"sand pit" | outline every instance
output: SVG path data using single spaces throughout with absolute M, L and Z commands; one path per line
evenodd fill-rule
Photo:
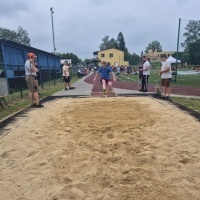
M 200 123 L 194 118 L 165 102 L 166 107 L 151 98 L 113 98 L 103 99 L 99 98 L 77 99 L 62 99 L 47 103 L 44 109 L 34 109 L 27 113 L 29 120 L 20 119 L 17 121 L 18 127 L 13 128 L 11 132 L 0 140 L 0 200 L 112 200 L 195 200 L 200 199 Z

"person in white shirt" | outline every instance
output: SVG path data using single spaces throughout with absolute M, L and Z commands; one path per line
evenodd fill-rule
M 37 57 L 35 54 L 30 52 L 30 53 L 27 54 L 27 58 L 28 58 L 26 62 L 25 63 L 25 79 L 27 83 L 30 93 L 29 95 L 31 100 L 31 107 L 42 108 L 43 106 L 39 101 L 39 88 L 38 81 L 36 75 L 36 74 L 38 71 L 38 70 L 35 66 L 35 61 Z
M 143 60 L 144 64 L 143 65 L 143 69 L 141 69 L 139 70 L 143 72 L 142 79 L 142 88 L 138 91 L 147 92 L 148 92 L 148 81 L 150 74 L 150 64 L 146 56 L 143 56 Z
M 161 82 L 163 89 L 165 97 L 169 99 L 171 94 L 171 89 L 170 84 L 172 76 L 172 73 L 171 64 L 168 60 L 167 62 L 167 58 L 166 54 L 162 54 L 164 55 L 161 55 L 162 67 L 160 71 L 161 78 Z
M 69 88 L 70 89 L 75 89 L 71 87 L 70 82 L 71 81 L 70 76 L 69 67 L 70 69 L 70 65 L 67 60 L 66 62 L 65 60 L 65 64 L 63 66 L 63 76 L 62 74 L 63 77 L 65 90 L 68 90 L 67 85 Z

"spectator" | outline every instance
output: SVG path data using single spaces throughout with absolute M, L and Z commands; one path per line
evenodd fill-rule
M 27 56 L 28 59 L 27 60 L 25 64 L 25 77 L 30 93 L 29 95 L 31 100 L 31 107 L 33 107 L 40 108 L 44 106 L 40 104 L 39 99 L 39 87 L 37 79 L 36 74 L 38 71 L 38 69 L 36 68 L 34 63 L 37 57 L 38 56 L 34 56 L 36 55 L 32 53 L 28 53 Z
M 170 84 L 172 76 L 171 64 L 168 60 L 167 62 L 167 58 L 166 54 L 163 54 L 161 57 L 162 63 L 163 61 L 162 65 L 162 69 L 160 71 L 162 85 L 164 93 L 164 96 L 168 99 L 170 98 L 171 92 Z
M 142 88 L 138 91 L 147 92 L 148 92 L 148 81 L 150 74 L 150 64 L 146 56 L 143 56 L 143 60 L 144 64 L 143 65 L 143 69 L 141 69 L 139 70 L 143 72 L 142 79 Z

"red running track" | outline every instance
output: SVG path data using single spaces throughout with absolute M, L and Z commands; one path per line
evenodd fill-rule
M 200 98 L 200 88 L 196 88 L 184 86 L 171 86 L 172 94 L 180 95 L 193 96 L 199 96 Z M 90 84 L 94 84 L 94 87 L 93 87 L 91 96 L 94 97 L 98 97 L 103 96 L 102 91 L 102 87 L 100 81 L 96 81 L 95 85 L 93 82 L 93 80 L 95 75 L 94 73 L 85 79 L 85 83 L 86 82 Z M 137 83 L 133 83 L 124 81 L 117 81 L 113 82 L 113 87 L 115 88 L 131 90 L 136 90 L 140 89 Z M 151 92 L 155 92 L 155 85 L 151 84 L 149 84 L 148 91 Z M 109 91 L 108 97 L 109 96 L 116 96 L 116 95 L 113 91 Z

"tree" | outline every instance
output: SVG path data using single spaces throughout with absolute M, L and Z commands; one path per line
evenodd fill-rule
M 199 39 L 194 42 L 189 44 L 187 50 L 185 51 L 187 54 L 190 60 L 189 63 L 192 64 L 200 64 L 200 39 Z
M 117 42 L 114 38 L 111 38 L 109 41 L 109 35 L 105 36 L 102 40 L 102 42 L 99 47 L 101 51 L 104 50 L 110 49 L 113 48 L 117 48 L 118 47 Z
M 135 65 L 139 64 L 141 59 L 139 55 L 135 54 L 136 53 L 130 54 L 129 52 L 125 52 L 125 60 L 129 62 L 130 65 Z
M 28 36 L 28 32 L 25 30 L 24 30 L 20 25 L 17 30 L 18 31 L 12 30 L 11 30 L 4 28 L 1 27 L 0 30 L 0 38 L 2 38 L 14 41 L 25 45 L 30 46 L 30 38 Z
M 125 40 L 122 32 L 121 31 L 118 35 L 117 42 L 119 51 L 120 50 L 126 52 L 128 52 L 128 49 L 126 47 Z
M 72 64 L 77 65 L 78 64 L 82 64 L 83 63 L 81 59 L 76 55 L 72 53 L 66 53 L 60 54 L 62 53 L 56 53 L 56 55 L 60 56 L 61 59 L 71 59 L 72 63 Z
M 140 56 L 134 53 L 132 55 L 132 63 L 130 64 L 135 65 L 141 64 L 140 63 L 141 60 Z
M 19 26 L 17 30 L 17 36 L 16 41 L 22 44 L 30 46 L 30 39 L 28 35 L 28 32 L 25 30 L 20 26 Z
M 182 35 L 186 38 L 184 42 L 185 43 L 180 44 L 184 47 L 187 48 L 188 45 L 194 42 L 200 38 L 200 21 L 190 20 L 185 29 L 187 31 Z
M 160 43 L 161 42 L 156 41 L 152 41 L 154 42 L 149 43 L 146 49 L 146 52 L 151 49 L 154 51 L 157 50 L 158 52 L 162 52 L 162 47 Z

